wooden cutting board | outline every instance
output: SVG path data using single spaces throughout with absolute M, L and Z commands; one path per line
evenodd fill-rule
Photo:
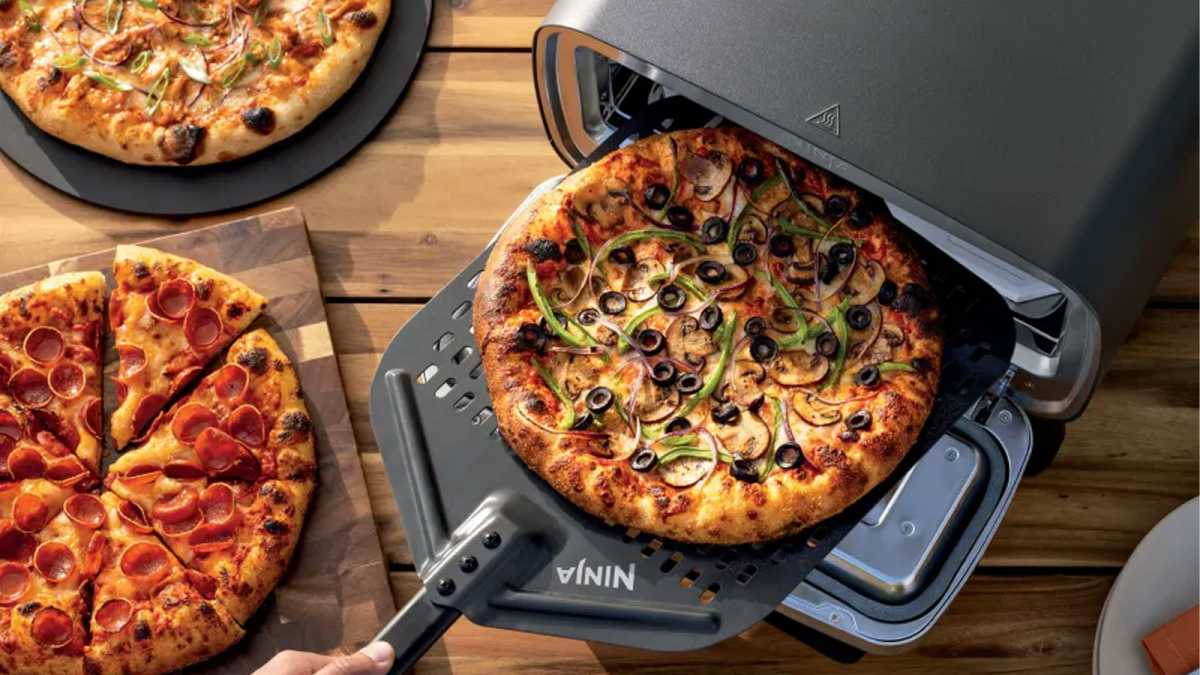
M 196 672 L 249 672 L 285 648 L 319 652 L 354 651 L 371 638 L 395 610 L 355 441 L 304 218 L 297 209 L 284 210 L 147 241 L 141 244 L 192 258 L 243 281 L 268 298 L 268 309 L 251 328 L 266 327 L 295 364 L 315 427 L 319 484 L 288 574 L 249 623 L 245 640 L 224 654 L 197 667 Z M 102 270 L 110 280 L 114 248 L 0 275 L 0 293 L 56 274 L 87 270 Z M 106 376 L 115 371 L 116 357 L 110 341 L 106 345 Z M 116 404 L 110 377 L 105 378 L 106 413 Z M 105 465 L 115 457 L 110 439 L 106 439 Z

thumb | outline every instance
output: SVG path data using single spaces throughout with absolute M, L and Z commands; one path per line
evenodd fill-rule
M 360 651 L 351 655 L 338 657 L 316 672 L 315 675 L 382 675 L 386 674 L 394 662 L 395 655 L 392 646 L 385 642 L 376 642 L 369 644 Z

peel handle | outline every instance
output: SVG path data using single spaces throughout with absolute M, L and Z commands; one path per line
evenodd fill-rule
M 425 589 L 423 587 L 396 616 L 383 629 L 374 640 L 387 642 L 393 646 L 396 654 L 396 660 L 389 675 L 399 675 L 409 672 L 433 645 L 459 617 L 461 613 L 454 608 L 437 606 L 431 602 Z

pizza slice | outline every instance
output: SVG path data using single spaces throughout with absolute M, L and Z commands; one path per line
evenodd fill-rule
M 0 484 L 0 672 L 29 672 L 31 664 L 37 664 L 37 672 L 56 673 L 81 673 L 85 642 L 86 602 L 82 588 L 88 578 L 86 545 L 81 547 L 77 539 L 67 536 L 62 523 L 77 519 L 89 519 L 97 499 L 94 495 L 75 492 L 40 478 Z
M 223 605 L 215 601 L 217 584 L 214 579 L 182 565 L 176 557 L 165 549 L 134 505 L 107 491 L 97 500 L 95 520 L 80 527 L 100 524 L 93 535 L 104 543 L 98 546 L 104 550 L 94 581 L 90 627 L 91 641 L 84 656 L 85 670 L 88 674 L 159 673 L 174 671 L 218 654 L 241 639 L 244 632 Z
M 230 349 L 224 365 L 203 379 L 192 392 L 165 414 L 144 443 L 113 463 L 106 481 L 112 490 L 141 509 L 150 525 L 186 564 L 218 581 L 217 597 L 240 623 L 247 620 L 283 575 L 295 547 L 316 479 L 316 467 L 310 420 L 293 367 L 273 339 L 262 329 L 240 338 Z
M 57 461 L 72 457 L 72 462 L 60 464 L 60 474 L 69 465 L 82 465 L 98 476 L 100 453 L 102 351 L 100 341 L 106 283 L 101 272 L 61 274 L 0 295 L 0 458 L 5 458 L 22 445 L 46 460 L 40 470 L 32 460 L 24 467 L 40 474 Z
M 120 362 L 116 380 L 118 406 L 111 416 L 111 434 L 118 449 L 123 448 L 154 420 L 171 398 L 199 375 L 204 364 L 246 329 L 267 305 L 264 298 L 241 282 L 190 259 L 139 246 L 117 246 L 113 272 L 117 287 L 110 296 L 109 321 Z

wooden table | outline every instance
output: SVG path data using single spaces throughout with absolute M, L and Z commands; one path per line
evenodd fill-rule
M 351 409 L 397 602 L 404 603 L 418 583 L 368 422 L 367 389 L 382 348 L 415 309 L 476 254 L 507 215 L 538 182 L 565 170 L 543 133 L 530 74 L 530 37 L 551 0 L 437 0 L 429 51 L 405 100 L 374 140 L 321 180 L 248 213 L 297 204 L 307 215 Z M 933 632 L 908 655 L 866 658 L 856 671 L 889 673 L 978 672 L 1088 673 L 1097 616 L 1116 574 L 1138 540 L 1168 512 L 1197 493 L 1198 355 L 1197 233 L 1194 226 L 1084 415 L 1071 425 L 1059 458 L 1045 473 L 1024 481 L 981 566 Z M 841 672 L 841 668 L 766 624 L 708 650 L 683 654 L 663 654 L 486 629 L 460 621 L 420 665 L 422 673 L 561 672 Z M 177 222 L 140 218 L 94 208 L 60 195 L 0 158 L 0 272 L 231 218 L 235 213 Z

